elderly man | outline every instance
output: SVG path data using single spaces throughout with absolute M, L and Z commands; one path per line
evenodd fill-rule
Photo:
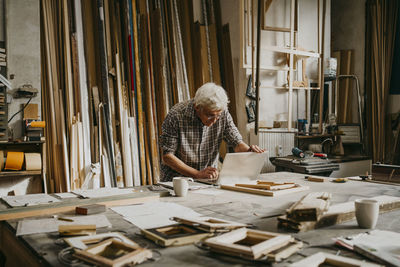
M 233 148 L 235 152 L 247 152 L 251 151 L 261 153 L 265 151 L 255 145 L 249 146 L 242 141 L 242 137 L 237 129 L 227 108 L 229 101 L 225 91 L 222 87 L 212 83 L 206 83 L 198 89 L 193 99 L 179 103 L 172 107 L 165 119 L 162 126 L 162 133 L 160 137 L 160 144 L 162 152 L 161 181 L 171 181 L 173 177 L 180 176 L 192 177 L 196 179 L 207 179 L 212 180 L 218 178 L 218 172 L 217 168 L 220 145 L 223 139 Z

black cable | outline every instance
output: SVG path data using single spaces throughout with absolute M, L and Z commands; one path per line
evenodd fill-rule
M 8 121 L 9 124 L 11 120 L 18 114 L 23 111 L 30 102 L 31 101 L 33 97 L 30 97 L 29 99 L 22 109 L 17 112 L 11 116 L 11 117 Z

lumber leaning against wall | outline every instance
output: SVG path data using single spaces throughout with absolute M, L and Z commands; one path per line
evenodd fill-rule
M 125 186 L 153 184 L 158 181 L 161 160 L 158 142 L 162 122 L 171 107 L 178 102 L 189 99 L 202 83 L 212 81 L 226 86 L 231 98 L 234 91 L 232 63 L 229 37 L 226 30 L 224 39 L 221 24 L 219 0 L 204 0 L 200 2 L 181 0 L 168 1 L 164 0 L 132 0 L 120 1 L 106 0 L 88 1 L 78 0 L 70 1 L 42 0 L 41 5 L 41 35 L 43 98 L 43 116 L 47 123 L 46 132 L 46 161 L 49 192 L 61 192 L 92 185 L 94 174 L 100 172 L 100 186 L 117 186 L 117 170 L 122 168 L 123 178 L 118 184 Z M 193 9 L 200 9 L 201 18 L 194 18 Z

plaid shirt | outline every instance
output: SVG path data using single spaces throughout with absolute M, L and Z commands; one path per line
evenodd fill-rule
M 162 125 L 162 133 L 160 137 L 160 145 L 163 154 L 172 153 L 189 166 L 200 171 L 208 166 L 217 167 L 220 145 L 223 138 L 230 146 L 235 147 L 242 141 L 242 137 L 236 127 L 228 110 L 224 110 L 218 120 L 214 124 L 209 127 L 203 125 L 194 108 L 194 104 L 193 100 L 188 100 L 177 104 L 170 110 Z M 161 181 L 171 181 L 173 177 L 182 175 L 162 163 L 161 166 Z

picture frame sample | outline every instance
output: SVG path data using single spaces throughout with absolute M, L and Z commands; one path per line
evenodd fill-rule
M 182 224 L 188 225 L 195 228 L 206 231 L 207 232 L 226 232 L 235 229 L 245 227 L 247 226 L 247 224 L 239 223 L 221 219 L 210 217 L 189 218 L 181 217 L 175 217 L 172 219 Z
M 123 266 L 129 263 L 134 265 L 139 264 L 143 262 L 152 257 L 152 252 L 149 250 L 141 247 L 135 243 L 134 245 L 129 244 L 121 242 L 113 238 L 111 238 L 90 247 L 84 250 L 76 249 L 74 256 L 84 261 L 95 264 L 101 266 L 109 266 L 116 267 Z
M 218 236 L 207 239 L 204 243 L 213 251 L 234 256 L 238 256 L 249 259 L 255 260 L 261 258 L 269 253 L 285 246 L 294 241 L 294 239 L 289 235 L 275 233 L 244 228 L 240 228 Z
M 245 108 L 246 108 L 246 111 L 249 124 L 250 123 L 255 121 L 255 101 L 253 100 L 248 104 L 247 104 Z
M 177 224 L 175 225 L 171 225 L 167 226 L 148 229 L 142 229 L 142 234 L 147 238 L 155 242 L 155 243 L 164 247 L 173 246 L 177 246 L 191 244 L 200 241 L 205 238 L 213 235 L 202 230 L 198 229 L 182 224 Z

